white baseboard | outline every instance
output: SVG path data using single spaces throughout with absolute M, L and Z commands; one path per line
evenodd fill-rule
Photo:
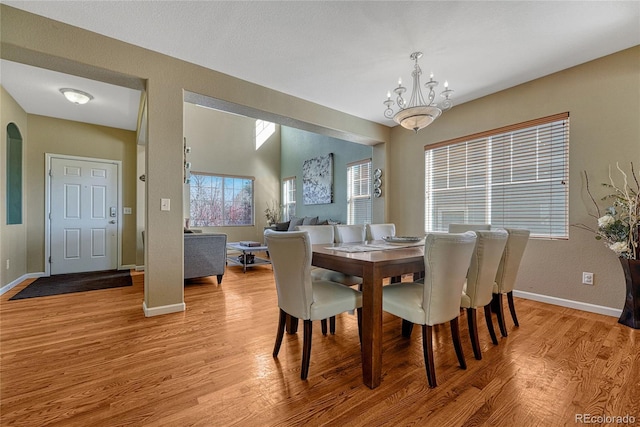
M 602 306 L 576 301 L 570 300 L 538 294 L 515 290 L 513 292 L 514 296 L 559 306 L 605 315 L 615 317 L 620 317 L 622 310 L 609 307 Z
M 130 270 L 136 268 L 136 266 L 134 265 L 123 265 L 119 267 L 119 270 Z
M 146 306 L 146 302 L 143 302 L 143 309 L 145 317 L 149 317 L 179 312 L 186 311 L 186 305 L 184 302 L 179 304 L 175 304 L 157 307 L 149 308 Z
M 142 266 L 135 266 L 135 271 L 139 272 L 141 271 L 145 271 L 145 265 L 140 265 Z
M 12 289 L 23 281 L 32 278 L 37 278 L 45 276 L 45 272 L 42 272 L 38 273 L 31 273 L 25 274 L 11 282 L 1 288 L 0 289 L 0 295 L 2 295 Z

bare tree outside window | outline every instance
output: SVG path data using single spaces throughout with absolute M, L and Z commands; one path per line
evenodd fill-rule
M 194 227 L 213 226 L 236 226 L 253 225 L 253 179 L 242 177 L 226 177 L 197 173 L 192 173 L 190 184 L 190 222 Z

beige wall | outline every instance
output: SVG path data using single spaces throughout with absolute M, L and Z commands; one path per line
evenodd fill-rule
M 184 132 L 188 145 L 192 150 L 187 159 L 192 165 L 192 171 L 228 175 L 255 177 L 254 191 L 255 226 L 237 227 L 204 227 L 205 231 L 226 233 L 229 241 L 249 240 L 262 241 L 265 223 L 264 210 L 272 200 L 280 201 L 280 127 L 276 125 L 276 131 L 257 151 L 255 145 L 255 119 L 226 113 L 185 103 L 185 113 Z
M 0 136 L 0 201 L 0 256 L 0 289 L 27 274 L 27 206 L 25 194 L 29 184 L 27 180 L 27 168 L 25 164 L 25 153 L 28 145 L 27 114 L 8 93 L 4 88 L 0 86 L 0 123 L 1 127 Z M 22 172 L 23 192 L 23 199 L 22 224 L 6 225 L 6 175 L 7 127 L 8 123 L 13 123 L 19 128 L 23 141 L 23 168 Z M 5 267 L 9 259 L 9 270 Z
M 594 225 L 594 219 L 586 214 L 591 207 L 584 191 L 582 171 L 588 171 L 596 199 L 605 194 L 597 183 L 606 182 L 608 165 L 621 162 L 629 172 L 629 162 L 633 160 L 637 172 L 640 162 L 640 47 L 636 47 L 516 87 L 478 100 L 454 107 L 429 127 L 416 134 L 398 127 L 392 130 L 392 142 L 394 149 L 388 152 L 390 176 L 384 184 L 392 186 L 388 192 L 390 220 L 396 222 L 399 233 L 412 235 L 424 232 L 424 145 L 566 111 L 570 111 L 570 137 L 569 224 L 584 223 Z M 620 309 L 624 301 L 624 278 L 616 256 L 588 232 L 571 226 L 569 240 L 530 240 L 516 288 L 522 291 Z M 582 271 L 595 272 L 595 287 L 581 285 Z
M 45 153 L 122 161 L 122 198 L 123 206 L 130 207 L 135 211 L 136 197 L 135 189 L 136 169 L 136 132 L 28 114 L 29 144 L 26 153 L 26 167 L 29 172 L 28 189 L 25 196 L 29 207 L 27 236 L 29 257 L 27 267 L 29 273 L 45 272 L 44 260 L 45 224 Z M 135 212 L 130 215 L 122 215 L 122 264 L 132 266 L 136 264 L 136 227 Z
M 128 76 L 145 80 L 148 103 L 148 129 L 145 153 L 146 159 L 145 278 L 144 306 L 148 315 L 184 310 L 183 289 L 183 213 L 181 208 L 160 212 L 160 198 L 170 198 L 173 206 L 181 206 L 183 198 L 182 168 L 183 106 L 183 90 L 246 106 L 328 129 L 336 129 L 359 136 L 369 141 L 389 141 L 389 128 L 373 123 L 226 75 L 83 30 L 18 10 L 1 4 L 1 46 L 0 55 L 5 59 L 74 74 L 84 77 L 114 82 Z

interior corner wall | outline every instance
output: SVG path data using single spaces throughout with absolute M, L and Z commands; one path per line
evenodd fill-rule
M 27 254 L 28 204 L 25 197 L 28 193 L 27 171 L 25 155 L 29 142 L 28 137 L 27 114 L 4 88 L 0 86 L 0 160 L 0 200 L 2 200 L 0 211 L 0 289 L 27 274 Z M 7 141 L 7 126 L 13 122 L 18 128 L 22 137 L 23 162 L 22 173 L 22 199 L 23 207 L 21 224 L 7 225 L 6 208 Z M 6 267 L 9 260 L 9 268 Z
M 598 200 L 607 192 L 599 184 L 608 181 L 608 167 L 618 162 L 630 172 L 630 162 L 634 163 L 637 173 L 640 160 L 640 46 L 632 48 L 454 107 L 431 125 L 416 134 L 399 127 L 393 128 L 390 143 L 393 147 L 388 153 L 392 186 L 387 193 L 389 200 L 390 220 L 397 223 L 398 233 L 410 235 L 422 234 L 425 230 L 424 181 L 424 146 L 441 141 L 568 111 L 570 115 L 569 182 L 569 224 L 585 223 L 595 228 L 594 209 L 585 191 L 583 171 L 588 171 L 594 197 Z M 569 226 L 569 240 L 551 240 L 531 239 L 525 253 L 516 285 L 516 290 L 616 309 L 622 309 L 625 296 L 625 280 L 617 257 L 589 232 Z M 586 286 L 581 283 L 583 271 L 594 273 L 595 286 Z
M 27 233 L 28 264 L 26 269 L 30 273 L 45 272 L 44 258 L 45 252 L 45 153 L 122 161 L 122 206 L 136 208 L 136 136 L 136 132 L 35 115 L 28 115 L 29 143 L 25 154 L 26 168 L 29 172 L 27 199 L 28 211 L 27 220 L 29 225 Z M 136 220 L 135 211 L 130 215 L 121 215 L 123 223 L 121 248 L 123 265 L 136 265 Z
M 283 126 L 281 133 L 282 145 L 281 178 L 296 176 L 296 217 L 308 216 L 313 217 L 318 216 L 321 220 L 326 219 L 338 220 L 342 223 L 347 223 L 347 167 L 349 163 L 373 157 L 373 150 L 371 146 L 363 145 L 305 131 Z M 309 205 L 304 205 L 303 200 L 302 168 L 305 160 L 329 154 L 333 152 L 333 202 L 329 204 Z

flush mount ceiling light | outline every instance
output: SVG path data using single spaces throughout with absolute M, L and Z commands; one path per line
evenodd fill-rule
M 69 88 L 63 88 L 59 90 L 65 97 L 69 101 L 73 103 L 82 105 L 87 103 L 94 98 L 91 94 L 80 90 Z
M 415 63 L 412 74 L 413 82 L 413 89 L 408 103 L 402 96 L 407 89 L 402 86 L 402 80 L 398 79 L 398 86 L 394 90 L 397 96 L 395 103 L 397 103 L 399 110 L 396 112 L 390 107 L 394 105 L 390 92 L 387 93 L 387 98 L 383 103 L 387 108 L 384 112 L 385 117 L 393 120 L 405 128 L 413 130 L 417 133 L 421 129 L 429 125 L 445 111 L 449 110 L 453 105 L 452 101 L 449 98 L 453 91 L 448 88 L 448 82 L 444 82 L 444 90 L 440 95 L 445 99 L 439 104 L 435 103 L 435 89 L 438 85 L 437 81 L 433 80 L 433 72 L 430 76 L 430 80 L 425 85 L 428 91 L 427 100 L 423 97 L 420 85 L 420 76 L 422 72 L 418 64 L 418 59 L 422 56 L 422 52 L 414 52 L 409 56 Z

